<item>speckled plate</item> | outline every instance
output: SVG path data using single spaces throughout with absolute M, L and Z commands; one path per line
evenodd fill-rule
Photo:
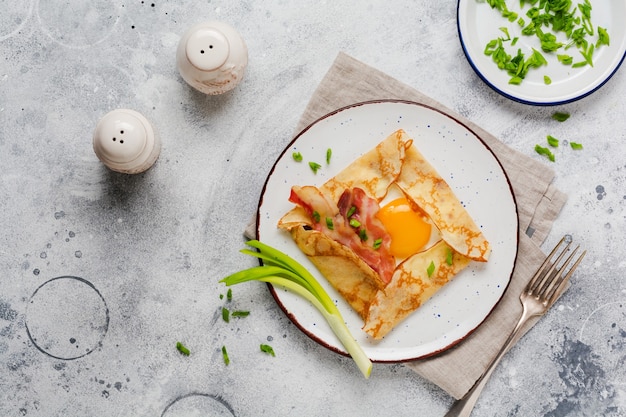
M 496 91 L 506 97 L 519 102 L 535 105 L 558 105 L 578 100 L 594 92 L 606 83 L 620 67 L 626 54 L 626 26 L 623 21 L 626 14 L 626 3 L 622 0 L 600 0 L 592 1 L 591 19 L 595 29 L 599 26 L 606 29 L 610 37 L 610 46 L 605 45 L 596 49 L 593 58 L 594 65 L 577 68 L 561 64 L 554 53 L 543 53 L 549 65 L 536 69 L 531 69 L 521 85 L 509 85 L 510 76 L 495 65 L 490 56 L 483 54 L 488 42 L 504 35 L 500 28 L 505 26 L 509 31 L 511 38 L 519 37 L 517 44 L 507 49 L 509 54 L 514 55 L 519 47 L 528 56 L 534 48 L 541 51 L 540 44 L 536 36 L 521 36 L 521 28 L 516 22 L 510 23 L 484 1 L 470 0 L 459 0 L 457 14 L 458 31 L 463 49 L 470 64 L 482 80 Z M 529 20 L 521 10 L 518 1 L 511 1 L 506 4 L 510 10 L 517 12 L 528 22 Z M 582 61 L 583 57 L 576 48 L 571 48 L 566 51 L 558 52 L 573 56 L 574 62 Z M 552 80 L 551 84 L 547 86 L 544 80 L 545 74 Z M 565 37 L 559 37 L 561 41 L 566 42 Z
M 433 109 L 413 102 L 395 101 L 377 101 L 357 104 L 336 111 L 321 118 L 301 132 L 282 153 L 267 178 L 258 209 L 258 237 L 261 241 L 287 253 L 309 268 L 336 301 L 348 326 L 369 357 L 376 362 L 398 362 L 429 356 L 455 345 L 480 325 L 501 298 L 509 282 L 517 253 L 518 225 L 516 205 L 509 181 L 497 159 L 479 137 L 459 121 Z M 277 228 L 277 221 L 294 206 L 288 200 L 292 185 L 321 185 L 400 127 L 414 139 L 416 146 L 450 185 L 494 247 L 489 263 L 472 263 L 426 303 L 401 323 L 381 341 L 375 341 L 362 331 L 363 321 L 327 282 L 293 242 L 289 234 Z M 318 311 L 309 303 L 293 293 L 270 286 L 273 295 L 282 309 L 303 332 L 330 349 L 345 354 L 345 350 Z M 315 175 L 308 165 L 309 161 L 319 162 L 323 166 Z M 300 152 L 304 158 L 302 162 L 295 162 L 291 154 L 295 151 Z M 326 164 L 326 152 L 329 148 L 333 150 L 330 163 Z

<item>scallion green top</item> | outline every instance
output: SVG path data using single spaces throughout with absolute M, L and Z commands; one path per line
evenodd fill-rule
M 248 245 L 258 250 L 243 249 L 241 252 L 258 258 L 263 262 L 262 266 L 255 267 L 237 272 L 221 280 L 228 286 L 250 281 L 261 281 L 285 288 L 301 296 L 310 302 L 318 309 L 353 359 L 365 377 L 369 377 L 372 369 L 372 363 L 352 335 L 337 306 L 322 286 L 307 269 L 286 254 L 256 240 L 249 240 Z M 224 360 L 227 361 L 225 348 L 223 348 Z

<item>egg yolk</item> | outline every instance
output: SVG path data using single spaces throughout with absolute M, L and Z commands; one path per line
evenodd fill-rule
M 424 220 L 423 216 L 419 213 L 413 210 L 406 198 L 401 197 L 392 201 L 381 208 L 376 216 L 384 225 L 391 238 L 390 250 L 391 254 L 398 258 L 402 259 L 416 253 L 427 244 L 430 239 L 431 231 L 431 224 Z

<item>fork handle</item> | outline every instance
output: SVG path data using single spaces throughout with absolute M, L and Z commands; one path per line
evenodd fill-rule
M 520 318 L 514 329 L 510 334 L 501 348 L 487 368 L 471 389 L 466 393 L 464 397 L 456 401 L 444 417 L 469 417 L 483 389 L 490 377 L 502 358 L 508 350 L 516 341 L 523 326 L 532 316 L 525 308 Z

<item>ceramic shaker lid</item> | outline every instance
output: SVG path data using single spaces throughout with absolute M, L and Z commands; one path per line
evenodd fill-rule
M 206 94 L 212 95 L 221 94 L 231 90 L 242 80 L 248 61 L 247 46 L 238 32 L 228 24 L 217 21 L 210 21 L 197 24 L 190 28 L 182 37 L 179 42 L 176 55 L 177 67 L 183 79 L 194 88 Z
M 155 135 L 152 127 L 146 118 L 138 112 L 128 109 L 118 109 L 110 112 L 101 118 L 96 127 L 93 137 L 93 148 L 98 158 L 110 169 L 118 172 L 131 174 L 143 172 L 151 167 L 159 156 L 160 150 L 160 142 Z
M 191 33 L 187 41 L 185 50 L 188 60 L 194 67 L 202 71 L 213 71 L 219 69 L 226 61 L 230 53 L 230 47 L 227 39 L 222 32 L 214 28 L 208 26 L 206 27 L 200 27 Z

